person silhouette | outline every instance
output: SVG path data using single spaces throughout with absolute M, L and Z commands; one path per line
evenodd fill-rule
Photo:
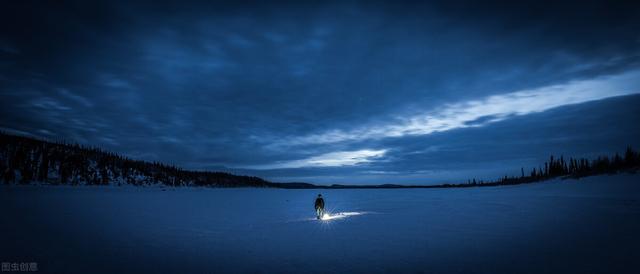
M 324 215 L 324 208 L 325 204 L 321 194 L 318 194 L 318 195 L 315 201 L 315 208 L 317 216 L 317 219 L 321 219 Z

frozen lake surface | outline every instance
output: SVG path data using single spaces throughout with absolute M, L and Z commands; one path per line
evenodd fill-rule
M 118 272 L 187 273 L 220 272 L 247 273 L 321 273 L 344 272 L 373 273 L 419 272 L 432 273 L 640 273 L 640 175 L 624 175 L 587 177 L 580 180 L 560 180 L 528 185 L 458 189 L 289 190 L 275 189 L 138 188 L 130 187 L 0 186 L 0 262 L 37 262 L 41 273 L 114 273 Z M 333 218 L 322 222 L 315 219 L 313 207 L 314 197 L 322 192 Z

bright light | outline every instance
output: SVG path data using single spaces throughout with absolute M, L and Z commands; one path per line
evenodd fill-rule
M 321 218 L 321 220 L 326 221 L 346 218 L 351 216 L 355 216 L 365 214 L 362 212 L 340 212 L 332 215 L 328 213 L 325 213 Z

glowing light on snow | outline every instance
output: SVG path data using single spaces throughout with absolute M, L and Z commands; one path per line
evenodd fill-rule
M 326 221 L 345 218 L 352 216 L 362 215 L 365 213 L 359 212 L 339 212 L 333 215 L 327 212 L 321 218 L 321 220 Z

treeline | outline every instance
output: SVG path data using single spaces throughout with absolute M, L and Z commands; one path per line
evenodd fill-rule
M 173 166 L 160 163 L 134 160 L 95 148 L 61 142 L 49 142 L 26 137 L 10 135 L 0 132 L 0 182 L 7 184 L 28 184 L 35 182 L 54 184 L 89 185 L 120 185 L 127 184 L 140 186 L 149 185 L 182 186 L 241 187 L 315 188 L 440 188 L 512 185 L 530 183 L 556 178 L 578 178 L 588 176 L 640 170 L 640 154 L 629 147 L 623 155 L 601 156 L 594 159 L 557 157 L 552 156 L 542 165 L 527 172 L 522 167 L 520 176 L 505 176 L 495 181 L 470 180 L 466 183 L 433 185 L 368 185 L 364 186 L 346 185 L 319 186 L 306 183 L 272 183 L 257 177 L 235 175 L 222 172 L 189 171 Z
M 6 184 L 28 184 L 34 182 L 39 182 L 51 184 L 92 185 L 120 185 L 124 184 L 141 185 L 192 186 L 231 187 L 266 187 L 274 185 L 260 178 L 247 176 L 239 176 L 221 172 L 210 172 L 188 171 L 176 167 L 155 162 L 152 163 L 130 159 L 116 154 L 103 151 L 99 149 L 61 142 L 50 142 L 24 137 L 10 135 L 0 132 L 0 181 Z
M 470 180 L 465 184 L 446 184 L 440 186 L 447 187 L 489 186 L 512 185 L 537 182 L 560 177 L 569 178 L 579 178 L 589 176 L 605 174 L 613 174 L 624 171 L 637 171 L 640 167 L 640 154 L 629 146 L 622 157 L 618 152 L 612 156 L 600 156 L 594 159 L 578 158 L 570 158 L 566 159 L 562 156 L 558 157 L 550 156 L 549 161 L 545 162 L 543 166 L 533 168 L 530 172 L 526 173 L 522 167 L 520 176 L 505 176 L 498 180 L 488 182 L 478 181 L 475 179 Z

